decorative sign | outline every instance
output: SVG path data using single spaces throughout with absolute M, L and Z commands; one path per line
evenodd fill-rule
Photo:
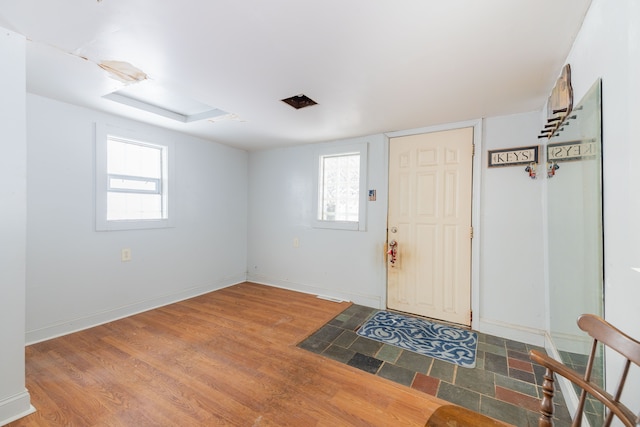
M 549 144 L 547 146 L 547 161 L 550 162 L 565 161 L 578 160 L 597 157 L 598 151 L 598 147 L 595 140 L 578 141 L 574 141 Z
M 488 167 L 496 167 L 520 165 L 534 163 L 538 163 L 538 156 L 539 146 L 532 146 L 528 147 L 523 147 L 506 149 L 492 150 L 488 150 Z

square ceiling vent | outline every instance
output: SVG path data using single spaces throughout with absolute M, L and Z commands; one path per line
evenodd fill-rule
M 303 94 L 298 95 L 294 96 L 281 100 L 296 109 L 300 109 L 318 104 L 315 101 Z

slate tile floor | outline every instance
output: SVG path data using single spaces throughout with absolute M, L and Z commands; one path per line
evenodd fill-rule
M 531 362 L 527 353 L 532 349 L 545 350 L 534 346 L 485 334 L 478 333 L 476 368 L 466 368 L 362 337 L 356 334 L 357 329 L 378 310 L 354 304 L 298 345 L 301 348 L 352 366 L 448 401 L 520 427 L 537 427 L 539 399 L 542 395 L 541 387 L 544 368 Z M 554 398 L 556 427 L 570 426 L 570 417 L 559 390 Z

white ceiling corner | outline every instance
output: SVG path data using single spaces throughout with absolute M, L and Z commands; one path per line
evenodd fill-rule
M 401 2 L 378 0 L 273 1 L 169 0 L 67 0 L 63 3 L 43 0 L 1 0 L 0 5 L 0 25 L 27 37 L 27 91 L 59 100 L 128 117 L 248 150 L 338 139 L 541 109 L 558 75 L 589 6 L 591 0 L 405 0 Z M 229 120 L 206 120 L 179 122 L 103 98 L 125 86 L 98 65 L 110 61 L 129 64 L 155 83 L 222 112 Z M 295 110 L 279 100 L 303 93 L 319 103 L 311 108 Z

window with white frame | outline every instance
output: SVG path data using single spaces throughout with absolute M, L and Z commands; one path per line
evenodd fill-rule
M 329 146 L 318 150 L 316 156 L 316 166 L 317 187 L 315 227 L 354 230 L 365 230 L 366 208 L 366 187 L 367 143 L 350 145 L 336 146 Z
M 96 125 L 96 229 L 101 230 L 114 230 L 168 227 L 173 225 L 173 219 L 170 215 L 169 184 L 170 171 L 169 164 L 169 143 L 148 142 L 153 138 L 105 125 Z

